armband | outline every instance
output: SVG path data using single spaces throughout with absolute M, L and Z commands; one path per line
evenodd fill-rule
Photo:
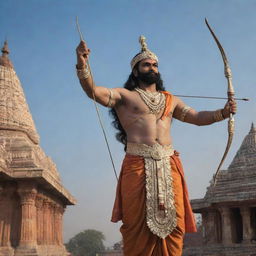
M 107 107 L 111 108 L 113 103 L 113 93 L 112 89 L 109 89 L 109 99 L 107 105 Z
M 184 106 L 181 111 L 181 114 L 179 120 L 183 122 L 184 122 L 186 116 L 188 112 L 188 111 L 192 108 L 188 106 Z

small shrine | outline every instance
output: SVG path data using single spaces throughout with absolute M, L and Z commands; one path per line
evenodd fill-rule
M 253 123 L 249 132 L 244 139 L 233 160 L 227 170 L 221 170 L 218 176 L 217 182 L 215 186 L 211 182 L 203 199 L 196 199 L 191 201 L 194 213 L 199 213 L 202 217 L 202 222 L 203 244 L 199 246 L 190 246 L 184 249 L 184 255 L 195 256 L 207 255 L 212 256 L 222 255 L 229 256 L 256 256 L 256 129 Z

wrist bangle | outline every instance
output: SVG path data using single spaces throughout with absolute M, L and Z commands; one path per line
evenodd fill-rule
M 87 79 L 90 75 L 90 71 L 88 67 L 88 66 L 81 68 L 83 69 L 78 69 L 76 65 L 76 67 L 77 75 L 80 80 L 85 79 Z
M 223 112 L 224 112 L 224 109 L 221 109 L 221 113 L 223 120 L 226 119 Z
M 215 111 L 214 110 L 213 117 L 214 121 L 217 122 L 221 121 L 225 119 L 222 112 L 223 110 L 224 109 L 219 109 Z
M 85 68 L 87 66 L 85 65 L 84 65 L 81 67 L 80 68 L 78 64 L 76 64 L 76 70 L 80 70 Z

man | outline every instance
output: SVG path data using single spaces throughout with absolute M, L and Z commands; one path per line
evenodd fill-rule
M 93 98 L 102 105 L 110 108 L 115 119 L 114 124 L 119 131 L 116 138 L 125 145 L 126 154 L 120 175 L 117 190 L 116 198 L 113 210 L 112 221 L 116 222 L 122 220 L 123 224 L 120 230 L 123 237 L 123 248 L 125 256 L 152 256 L 178 256 L 182 255 L 183 237 L 185 232 L 196 232 L 195 222 L 189 201 L 182 166 L 177 153 L 172 147 L 172 140 L 170 134 L 170 130 L 172 118 L 185 122 L 197 125 L 208 125 L 223 120 L 236 111 L 236 103 L 232 101 L 228 102 L 223 109 L 212 111 L 204 111 L 198 112 L 184 104 L 180 99 L 165 91 L 158 70 L 158 57 L 147 48 L 144 37 L 140 37 L 141 51 L 131 61 L 132 72 L 124 88 L 118 88 L 110 89 L 93 85 L 93 81 L 86 63 L 90 51 L 86 46 L 85 42 L 81 41 L 76 50 L 77 54 L 77 73 L 81 84 L 88 97 Z

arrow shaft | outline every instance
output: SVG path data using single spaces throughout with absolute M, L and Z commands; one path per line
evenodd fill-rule
M 223 97 L 207 96 L 191 95 L 182 95 L 174 94 L 174 96 L 181 97 L 194 98 L 198 98 L 213 99 L 228 99 L 228 97 Z M 236 100 L 249 101 L 249 98 L 233 98 Z

